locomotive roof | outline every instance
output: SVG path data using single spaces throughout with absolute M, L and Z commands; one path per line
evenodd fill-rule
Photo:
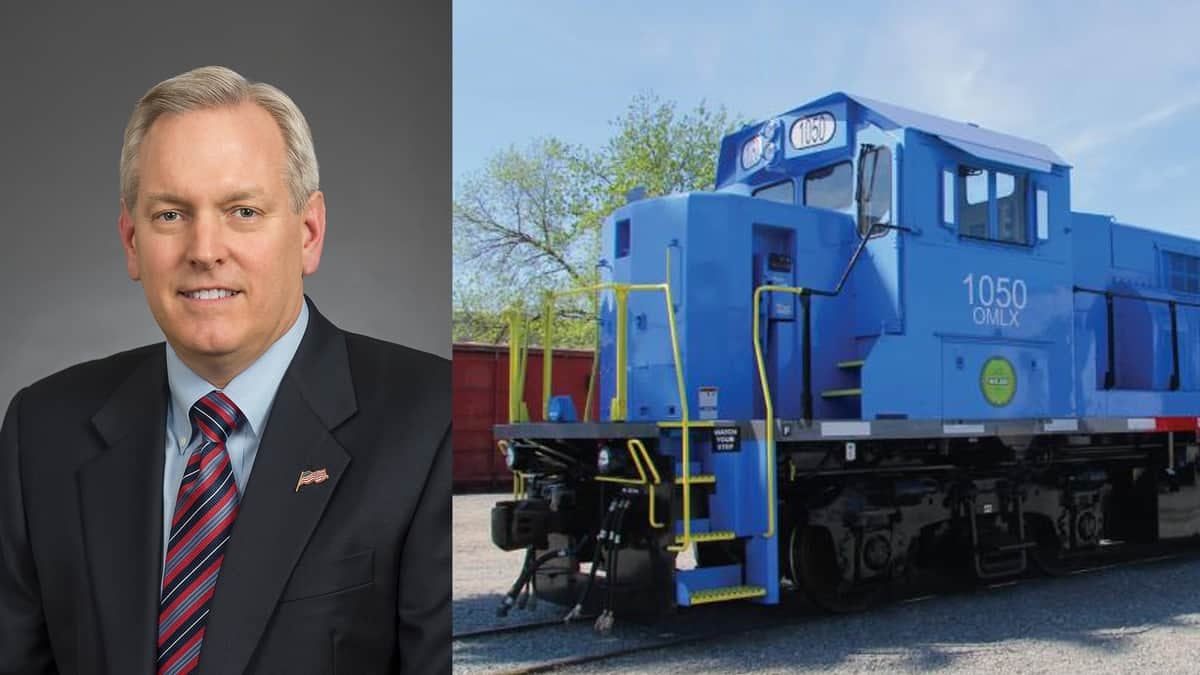
M 912 128 L 938 137 L 972 155 L 1042 171 L 1050 171 L 1050 165 L 1070 166 L 1067 162 L 1046 145 L 1018 137 L 985 129 L 974 124 L 951 120 L 860 96 L 842 92 L 837 92 L 796 109 L 793 113 L 812 107 L 848 100 L 852 101 L 899 127 Z

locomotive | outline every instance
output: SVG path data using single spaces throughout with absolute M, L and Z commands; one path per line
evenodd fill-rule
M 1200 406 L 1200 242 L 1119 223 L 1109 216 L 1071 211 L 1069 164 L 1040 143 L 845 93 L 836 93 L 728 135 L 721 143 L 714 191 L 631 199 L 604 221 L 599 285 L 547 294 L 541 308 L 545 354 L 553 344 L 553 307 L 567 297 L 588 297 L 597 304 L 597 353 L 586 403 L 550 392 L 552 362 L 544 363 L 541 419 L 533 422 L 523 404 L 525 311 L 512 314 L 510 422 L 493 430 L 514 478 L 514 495 L 492 508 L 492 540 L 500 549 L 526 552 L 521 571 L 498 611 L 503 614 L 533 595 L 597 617 L 598 630 L 610 629 L 615 614 L 654 614 L 711 602 L 779 603 L 783 591 L 799 591 L 833 612 L 858 610 L 920 572 L 963 572 L 985 580 L 1012 577 L 1032 568 L 1059 574 L 1079 559 L 1131 544 L 1200 536 L 1197 429 Z

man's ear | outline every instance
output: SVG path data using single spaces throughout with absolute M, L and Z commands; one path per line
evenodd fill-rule
M 303 211 L 302 274 L 307 276 L 315 273 L 319 267 L 324 241 L 326 225 L 326 213 L 324 196 L 321 191 L 316 191 L 311 194 Z
M 135 230 L 133 218 L 124 199 L 121 199 L 120 213 L 118 221 L 118 228 L 122 244 L 126 254 L 127 262 L 127 271 L 130 278 L 135 281 L 140 281 L 140 277 L 135 238 Z

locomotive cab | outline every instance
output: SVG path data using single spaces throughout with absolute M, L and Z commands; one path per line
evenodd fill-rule
M 1066 237 L 1069 202 L 1066 164 L 1044 146 L 855 97 L 837 94 L 728 136 L 722 144 L 715 191 L 634 202 L 618 210 L 603 228 L 603 280 L 634 283 L 670 282 L 678 316 L 680 348 L 690 372 L 692 404 L 710 419 L 763 417 L 765 404 L 752 369 L 729 369 L 727 363 L 753 363 L 756 340 L 764 352 L 766 374 L 782 415 L 808 419 L 995 419 L 1072 413 L 1070 237 Z M 657 298 L 630 299 L 635 325 L 629 344 L 629 419 L 678 419 L 666 322 Z M 602 314 L 602 365 L 617 366 L 615 304 L 607 301 Z M 769 291 L 760 295 L 758 339 L 749 320 L 755 287 L 798 287 L 806 292 Z M 615 373 L 601 372 L 602 402 L 615 397 Z M 803 382 L 802 387 L 779 387 L 781 382 Z

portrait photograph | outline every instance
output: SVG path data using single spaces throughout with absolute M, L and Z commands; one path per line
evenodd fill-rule
M 0 7 L 0 279 L 10 290 L 0 302 L 0 397 L 6 412 L 0 437 L 0 673 L 440 673 L 450 669 L 450 3 L 302 2 L 284 3 L 35 3 Z

